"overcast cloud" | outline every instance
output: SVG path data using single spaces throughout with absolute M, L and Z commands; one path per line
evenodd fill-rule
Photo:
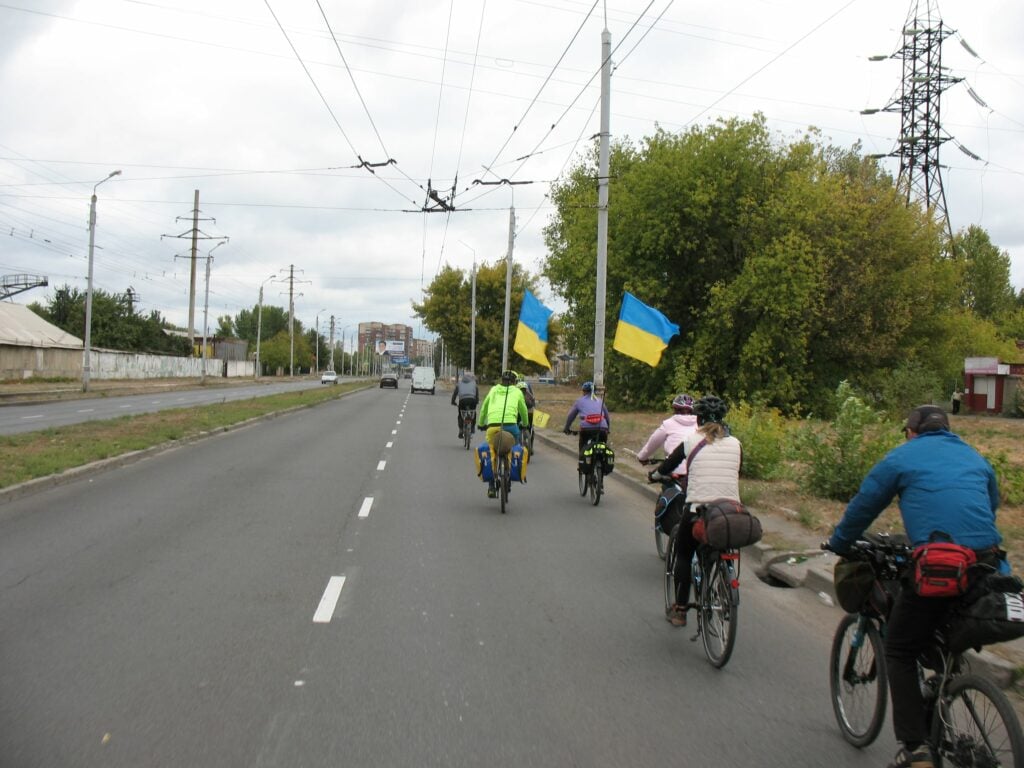
M 535 271 L 544 255 L 541 231 L 551 213 L 545 198 L 549 183 L 581 153 L 598 128 L 599 69 L 604 6 L 591 0 L 270 0 L 263 2 L 232 0 L 8 0 L 0 9 L 0 274 L 31 273 L 84 289 L 87 275 L 88 207 L 93 185 L 118 168 L 123 173 L 99 186 L 94 285 L 112 293 L 134 288 L 145 311 L 154 309 L 183 326 L 188 314 L 190 240 L 165 237 L 190 232 L 194 190 L 200 190 L 200 228 L 206 236 L 231 238 L 214 253 L 210 287 L 210 320 L 255 305 L 260 283 L 295 266 L 296 313 L 307 325 L 335 314 L 338 330 L 362 320 L 414 323 L 410 303 L 444 263 L 468 269 L 474 259 L 493 261 L 506 251 L 509 204 L 517 209 L 516 259 Z M 606 7 L 617 69 L 612 79 L 612 137 L 642 138 L 658 124 L 671 131 L 760 110 L 780 136 L 794 137 L 813 124 L 833 143 L 885 154 L 896 147 L 899 114 L 860 115 L 861 109 L 885 106 L 900 88 L 900 61 L 869 62 L 867 57 L 896 51 L 911 3 L 886 0 L 724 0 L 713 3 L 616 0 Z M 1024 5 L 1017 0 L 947 1 L 939 5 L 945 25 L 957 32 L 944 44 L 943 62 L 953 76 L 966 78 L 943 96 L 943 126 L 956 139 L 942 148 L 945 190 L 953 229 L 980 224 L 1011 257 L 1013 285 L 1024 289 L 1024 217 L 1019 213 L 1024 166 Z M 457 213 L 423 213 L 429 180 L 443 198 L 455 192 Z M 266 282 L 266 302 L 287 306 L 286 283 Z M 473 184 L 498 177 L 534 182 L 511 188 Z M 201 331 L 204 263 L 199 262 L 196 322 Z M 16 297 L 19 302 L 42 301 L 50 294 L 38 289 Z M 370 163 L 397 162 L 367 171 L 358 158 Z M 202 255 L 219 241 L 200 241 Z

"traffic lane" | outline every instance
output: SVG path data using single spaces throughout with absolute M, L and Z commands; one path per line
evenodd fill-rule
M 254 748 L 292 697 L 301 696 L 306 644 L 318 628 L 311 619 L 338 558 L 345 528 L 375 481 L 377 457 L 350 436 L 380 433 L 398 408 L 394 399 L 372 390 L 175 450 L 117 471 L 15 502 L 0 525 L 0 708 L 3 765 L 253 765 Z M 302 765 L 301 748 L 295 760 L 281 764 Z
M 109 397 L 103 395 L 66 401 L 0 404 L 0 434 L 17 434 L 90 421 L 117 418 L 123 416 L 157 412 L 169 409 L 248 399 L 323 386 L 317 381 L 303 380 L 254 386 L 220 387 L 213 389 L 181 390 Z
M 663 620 L 661 562 L 655 554 L 649 523 L 650 500 L 612 481 L 599 508 L 577 495 L 574 462 L 553 452 L 542 452 L 529 468 L 529 485 L 513 489 L 509 513 L 503 517 L 473 475 L 471 456 L 455 440 L 453 410 L 431 398 L 415 396 L 399 429 L 378 502 L 345 561 L 346 597 L 330 628 L 311 651 L 310 668 L 331 670 L 305 691 L 312 705 L 290 712 L 282 752 L 327 733 L 324 758 L 336 748 L 357 764 L 478 765 L 627 765 L 650 761 L 720 762 L 756 766 L 816 764 L 822 754 L 837 766 L 877 765 L 891 754 L 889 735 L 864 752 L 845 747 L 831 716 L 826 672 L 831 629 L 839 615 L 801 591 L 773 590 L 744 573 L 739 637 L 733 658 L 723 671 L 711 669 L 691 628 L 675 629 Z

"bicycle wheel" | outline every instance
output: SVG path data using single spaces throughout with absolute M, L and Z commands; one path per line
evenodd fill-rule
M 833 710 L 844 739 L 856 747 L 868 746 L 876 739 L 883 724 L 887 705 L 888 687 L 881 636 L 874 622 L 858 614 L 848 614 L 841 619 L 834 635 L 830 656 L 830 688 Z
M 509 464 L 507 455 L 499 456 L 499 486 L 500 508 L 502 514 L 505 514 L 508 501 L 509 488 L 510 482 Z
M 603 492 L 603 472 L 599 465 L 595 462 L 589 482 L 589 492 L 592 505 L 596 506 L 600 503 L 600 499 Z
M 997 767 L 1024 768 L 1024 735 L 1015 711 L 1004 693 L 990 680 L 971 674 L 954 678 L 937 706 L 938 717 L 932 717 L 932 742 L 938 768 Z
M 470 450 L 472 439 L 472 432 L 471 427 L 466 423 L 463 430 L 464 438 L 464 446 L 466 450 Z
M 714 667 L 721 668 L 728 662 L 734 647 L 737 629 L 738 607 L 734 598 L 729 569 L 723 561 L 715 560 L 712 564 L 703 585 L 703 590 L 701 594 L 700 609 L 702 618 L 701 635 L 706 655 Z
M 676 553 L 674 543 L 674 536 L 665 534 L 665 545 L 666 549 L 665 556 L 664 599 L 666 615 L 675 603 L 674 573 L 676 558 Z
M 535 450 L 534 443 L 535 445 L 535 427 L 530 427 L 527 431 L 527 448 L 529 452 L 529 457 L 532 458 L 534 454 Z
M 579 490 L 581 496 L 586 496 L 588 490 L 589 472 L 578 472 L 579 484 Z

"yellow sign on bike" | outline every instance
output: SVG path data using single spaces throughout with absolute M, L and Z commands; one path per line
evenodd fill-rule
M 546 428 L 551 414 L 535 409 L 534 412 L 534 426 L 538 428 Z

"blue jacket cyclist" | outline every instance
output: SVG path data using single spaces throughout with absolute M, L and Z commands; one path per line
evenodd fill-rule
M 994 471 L 984 457 L 950 431 L 949 419 L 941 408 L 929 405 L 916 408 L 909 414 L 904 430 L 908 441 L 892 450 L 869 472 L 828 542 L 829 548 L 842 555 L 897 496 L 907 538 L 916 546 L 927 542 L 936 531 L 949 536 L 954 543 L 976 550 L 979 561 L 1008 572 L 994 520 L 1000 497 Z M 889 618 L 885 640 L 885 652 L 893 709 L 893 725 L 896 738 L 903 744 L 889 768 L 931 768 L 934 764 L 927 740 L 924 704 L 918 677 L 917 660 L 944 619 L 954 598 L 920 596 L 910 587 L 902 589 Z
M 606 441 L 610 427 L 610 416 L 603 399 L 596 396 L 594 392 L 594 384 L 588 380 L 581 385 L 582 395 L 574 403 L 567 417 L 564 432 L 568 434 L 577 416 L 580 420 L 579 427 L 579 456 L 582 457 L 584 448 L 588 441 Z

